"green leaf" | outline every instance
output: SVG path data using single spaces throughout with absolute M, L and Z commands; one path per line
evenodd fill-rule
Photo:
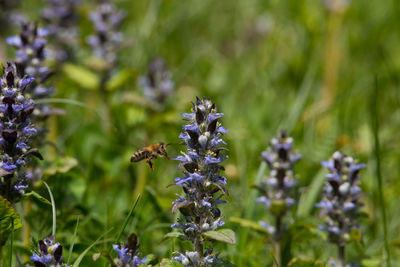
M 225 261 L 224 261 L 222 262 L 221 262 L 215 265 L 217 267 L 234 267 L 237 266 L 229 262 Z
M 268 231 L 263 227 L 256 222 L 246 219 L 235 217 L 231 217 L 230 220 L 231 222 L 240 224 L 243 227 L 248 227 L 254 230 L 262 232 L 268 234 Z
M 163 259 L 158 266 L 157 264 L 156 266 L 161 267 L 181 267 L 184 266 L 180 263 L 176 261 L 173 261 L 169 259 Z
M 361 240 L 361 230 L 359 229 L 354 229 L 356 228 L 352 229 L 351 228 L 349 239 L 350 242 L 356 241 L 354 242 L 360 242 Z
M 10 202 L 4 198 L 0 196 L 0 246 L 4 245 L 7 240 L 8 236 L 11 232 L 13 227 L 14 230 L 18 229 L 22 227 L 22 224 L 19 216 L 16 212 L 14 208 L 12 207 Z
M 32 197 L 38 200 L 43 203 L 51 206 L 51 202 L 49 201 L 44 197 L 40 195 L 36 192 L 34 191 L 32 191 L 28 193 L 25 193 L 24 198 Z
M 287 209 L 287 206 L 286 201 L 282 200 L 273 200 L 271 203 L 270 207 L 269 209 L 272 214 L 278 216 L 282 216 L 286 213 Z
M 296 242 L 300 243 L 309 242 L 315 239 L 319 239 L 323 240 L 324 238 L 324 233 L 317 228 L 316 225 L 300 221 L 297 221 L 290 225 L 287 231 L 290 232 L 290 237 L 291 235 L 290 241 L 291 243 Z
M 72 80 L 74 81 L 84 88 L 88 89 L 93 90 L 97 89 L 99 85 L 99 78 L 96 74 L 85 68 L 77 65 L 71 64 L 65 64 L 63 70 L 66 75 L 67 76 Z
M 319 260 L 317 260 L 309 258 L 293 258 L 288 264 L 287 266 L 290 267 L 322 267 L 325 265 Z
M 398 239 L 393 240 L 391 243 L 392 246 L 398 248 L 399 250 L 400 246 L 400 238 L 396 238 Z
M 74 248 L 75 241 L 77 234 L 79 224 L 79 220 L 80 218 L 81 217 L 77 216 L 77 220 L 74 233 L 71 240 L 70 245 L 71 243 L 70 248 L 68 254 L 67 262 L 67 266 L 69 264 L 71 256 L 73 251 L 73 246 Z
M 385 260 L 383 258 L 375 257 L 376 258 L 372 258 L 364 259 L 362 261 L 362 266 L 369 267 L 377 267 L 384 266 L 384 264 Z
M 311 212 L 321 191 L 326 180 L 325 176 L 326 172 L 327 171 L 322 168 L 320 170 L 315 176 L 312 180 L 312 182 L 308 190 L 304 193 L 302 195 L 300 198 L 297 212 L 297 216 L 301 218 L 304 218 L 310 215 Z
M 112 91 L 119 88 L 121 86 L 129 79 L 131 78 L 131 73 L 129 70 L 125 69 L 125 70 L 120 71 L 113 76 L 107 81 L 106 86 L 106 90 Z
M 66 173 L 70 170 L 78 165 L 78 161 L 75 158 L 67 156 L 66 156 L 59 158 L 53 162 L 52 163 L 52 164 L 43 171 L 43 175 L 47 176 L 51 176 L 56 174 L 57 173 Z
M 220 229 L 222 230 L 212 231 L 208 231 L 204 233 L 203 232 L 203 236 L 207 237 L 207 238 L 223 242 L 230 244 L 235 244 L 236 242 L 236 236 L 235 232 L 230 229 Z
M 134 211 L 137 205 L 140 198 L 140 194 L 138 194 L 136 199 L 129 212 L 126 218 L 125 219 L 124 223 L 120 230 L 119 234 L 117 235 L 116 242 L 114 243 L 119 243 L 119 242 L 124 231 L 130 220 L 133 215 L 133 211 Z
M 91 57 L 86 60 L 85 61 L 85 65 L 89 67 L 91 69 L 97 72 L 103 72 L 109 70 L 109 66 L 110 66 L 104 59 L 96 57 Z
M 81 253 L 76 260 L 72 266 L 73 267 L 78 267 L 85 256 L 90 250 L 92 247 L 102 242 L 102 240 L 100 239 L 104 238 L 102 237 L 109 233 L 112 229 L 110 229 L 102 235 Z
M 147 116 L 144 110 L 140 108 L 134 106 L 130 106 L 125 109 L 126 117 L 126 124 L 130 126 L 134 126 L 145 121 Z
M 165 236 L 164 234 L 163 240 L 167 239 L 168 238 L 179 238 L 184 236 L 184 234 L 180 232 L 170 232 L 171 233 L 167 233 Z

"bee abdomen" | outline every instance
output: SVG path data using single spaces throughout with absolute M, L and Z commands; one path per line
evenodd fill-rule
M 131 156 L 131 162 L 137 162 L 142 160 L 146 158 L 146 151 L 144 151 L 142 150 L 137 152 Z

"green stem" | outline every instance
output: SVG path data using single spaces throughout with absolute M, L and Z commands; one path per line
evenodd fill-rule
M 111 128 L 111 121 L 110 102 L 109 95 L 106 89 L 106 85 L 111 76 L 110 71 L 106 71 L 102 74 L 99 86 L 101 99 L 102 101 L 103 125 L 103 129 L 107 132 L 105 133 L 109 133 Z
M 52 219 L 53 223 L 52 228 L 52 235 L 55 236 L 56 232 L 56 208 L 54 198 L 50 188 L 46 182 L 43 182 L 47 189 L 49 194 L 52 206 Z
M 282 218 L 281 216 L 277 216 L 275 222 L 276 231 L 275 234 L 275 241 L 274 245 L 275 245 L 274 253 L 275 259 L 277 263 L 278 267 L 279 267 L 282 265 L 281 248 L 281 243 L 282 235 L 281 230 L 282 222 Z
M 346 266 L 345 261 L 345 246 L 341 245 L 338 245 L 338 255 L 339 263 L 339 267 L 344 267 Z
M 375 80 L 375 87 L 372 106 L 372 117 L 373 125 L 372 125 L 374 137 L 375 145 L 375 152 L 374 150 L 376 161 L 376 174 L 378 185 L 378 190 L 380 206 L 384 236 L 384 245 L 386 253 L 387 259 L 387 266 L 391 267 L 391 256 L 388 238 L 387 219 L 385 203 L 383 192 L 383 186 L 382 179 L 383 181 L 381 170 L 380 152 L 379 131 L 379 121 L 378 116 L 379 118 L 378 101 L 379 94 L 378 85 L 378 79 L 376 75 Z
M 195 251 L 198 252 L 200 258 L 200 262 L 202 262 L 204 256 L 203 253 L 204 248 L 203 243 L 201 239 L 201 237 L 200 237 L 196 239 L 194 245 L 195 247 Z
M 9 266 L 12 266 L 13 249 L 14 233 L 14 219 L 12 219 L 11 224 L 12 225 L 11 232 L 10 248 L 9 261 Z
M 256 190 L 252 190 L 249 194 L 249 196 L 246 203 L 246 209 L 244 212 L 244 218 L 247 219 L 253 219 L 255 205 L 255 201 L 257 197 L 257 192 Z M 243 251 L 244 251 L 248 241 L 249 228 L 242 228 L 240 231 L 240 235 L 238 249 L 237 254 L 239 254 Z M 258 184 L 261 182 L 267 166 L 266 162 L 262 161 L 259 167 L 255 178 L 252 184 Z M 237 258 L 237 266 L 241 267 L 246 265 L 243 265 L 243 260 L 244 262 L 243 256 L 241 256 Z

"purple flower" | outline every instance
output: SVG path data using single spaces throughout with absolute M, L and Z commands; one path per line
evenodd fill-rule
M 12 171 L 18 167 L 16 165 L 9 162 L 3 162 L 2 167 L 1 165 L 2 169 L 3 169 L 7 171 Z
M 119 267 L 136 267 L 140 265 L 141 264 L 146 264 L 145 262 L 147 258 L 145 256 L 142 260 L 137 254 L 138 254 L 139 244 L 136 234 L 133 233 L 129 235 L 128 240 L 126 244 L 118 245 L 113 244 L 113 249 L 117 252 L 118 256 L 119 257 L 114 260 L 115 265 Z
M 279 241 L 285 233 L 286 228 L 289 223 L 282 223 L 285 216 L 290 210 L 291 207 L 296 204 L 295 194 L 294 190 L 297 183 L 296 177 L 293 173 L 295 163 L 301 158 L 301 154 L 296 154 L 292 153 L 294 141 L 293 138 L 287 136 L 285 131 L 281 131 L 271 140 L 269 149 L 261 154 L 262 158 L 267 164 L 269 168 L 269 175 L 259 184 L 256 187 L 262 195 L 256 201 L 263 204 L 266 208 L 276 219 L 276 223 L 281 225 L 271 226 L 267 223 L 265 223 L 266 226 L 273 227 L 273 233 L 272 237 L 277 241 Z M 267 230 L 272 232 L 271 228 Z
M 40 253 L 39 255 L 35 253 L 31 257 L 32 262 L 36 266 L 46 267 L 59 266 L 63 266 L 63 258 L 62 254 L 63 248 L 61 244 L 59 243 L 55 243 L 54 240 L 54 236 L 49 237 L 51 238 L 46 238 L 42 240 L 39 241 L 39 247 Z
M 185 118 L 189 119 L 190 120 L 194 119 L 195 114 L 193 113 L 181 113 L 180 115 Z
M 163 59 L 159 58 L 155 58 L 149 63 L 147 76 L 143 76 L 139 77 L 138 84 L 141 87 L 144 94 L 150 102 L 155 103 L 163 107 L 164 107 L 168 98 L 172 96 L 173 93 L 174 83 L 171 78 L 173 78 L 167 67 L 167 65 Z M 192 114 L 188 113 L 182 113 L 181 115 L 188 119 L 191 119 Z
M 15 190 L 20 191 L 20 190 L 24 190 L 28 188 L 28 185 L 21 184 L 17 184 L 15 185 L 14 186 Z
M 36 134 L 37 130 L 35 128 L 31 127 L 25 127 L 22 132 L 23 134 L 28 135 Z
M 112 68 L 115 64 L 117 57 L 117 51 L 121 48 L 123 39 L 119 29 L 122 20 L 125 16 L 125 13 L 122 11 L 118 11 L 115 5 L 109 2 L 105 2 L 97 6 L 96 10 L 92 11 L 89 16 L 94 25 L 95 30 L 95 34 L 91 35 L 87 38 L 87 43 L 92 47 L 94 56 L 103 59 L 107 64 L 109 68 Z
M 359 213 L 359 209 L 362 205 L 359 200 L 361 189 L 358 185 L 359 181 L 359 171 L 367 166 L 364 164 L 357 164 L 354 159 L 339 152 L 335 152 L 330 160 L 322 163 L 323 166 L 327 168 L 329 172 L 326 176 L 326 184 L 323 190 L 323 199 L 315 206 L 321 209 L 320 215 L 325 217 L 326 226 L 322 230 L 329 232 L 329 241 L 340 246 L 345 246 L 352 229 L 358 227 L 357 221 Z
M 205 164 L 217 164 L 222 162 L 221 158 L 219 158 L 213 157 L 209 155 L 205 157 Z
M 20 47 L 22 45 L 21 38 L 20 40 L 19 36 L 13 36 L 11 37 L 7 37 L 6 40 L 7 44 L 8 44 L 15 47 Z
M 27 77 L 29 78 L 22 79 L 20 82 L 21 89 L 22 88 L 24 88 L 28 85 L 32 83 L 35 79 L 34 77 Z
M 48 79 L 53 72 L 46 67 L 46 61 L 47 57 L 46 46 L 47 41 L 44 37 L 47 31 L 37 27 L 37 24 L 25 23 L 22 23 L 19 35 L 8 38 L 16 50 L 15 54 L 16 56 L 16 61 L 18 64 L 18 68 L 23 78 L 19 80 L 19 86 L 23 91 L 31 96 L 35 99 L 49 97 L 55 90 L 51 87 L 46 86 Z M 42 104 L 36 107 L 35 116 L 35 120 L 40 117 L 43 121 L 48 116 L 42 116 L 44 112 L 50 106 L 47 104 Z M 13 104 L 13 110 L 18 109 L 17 113 L 21 107 Z M 25 109 L 27 108 L 25 103 L 21 100 L 19 100 L 19 104 L 23 104 Z M 19 94 L 16 98 L 20 98 L 24 94 Z M 43 133 L 46 131 L 40 131 Z
M 4 70 L 4 74 L 1 85 L 1 95 L 2 104 L 0 104 L 0 112 L 4 115 L 0 117 L 0 129 L 1 135 L 0 140 L 0 144 L 2 152 L 2 159 L 1 168 L 16 178 L 11 180 L 11 185 L 6 183 L 0 183 L 0 195 L 13 203 L 19 201 L 21 196 L 28 185 L 27 173 L 25 168 L 30 156 L 35 155 L 41 158 L 38 152 L 27 151 L 30 147 L 31 137 L 38 131 L 31 124 L 30 116 L 33 111 L 33 101 L 26 96 L 23 86 L 31 80 L 29 77 L 21 79 L 17 74 L 17 69 L 15 64 L 9 62 L 7 66 Z
M 185 113 L 181 114 L 188 123 L 181 128 L 185 131 L 180 135 L 180 139 L 184 141 L 186 146 L 187 151 L 175 159 L 180 161 L 179 167 L 184 169 L 185 176 L 176 178 L 174 184 L 182 187 L 185 195 L 174 201 L 172 211 L 179 210 L 183 216 L 179 221 L 170 227 L 182 230 L 187 240 L 191 241 L 197 251 L 193 252 L 178 253 L 172 260 L 180 262 L 185 266 L 198 266 L 197 264 L 207 264 L 206 266 L 214 266 L 214 265 L 207 265 L 211 262 L 216 263 L 219 261 L 216 255 L 212 254 L 211 248 L 206 248 L 201 234 L 206 231 L 213 231 L 224 225 L 218 205 L 227 202 L 221 199 L 222 195 L 227 193 L 225 186 L 226 182 L 226 178 L 221 176 L 219 172 L 220 168 L 219 165 L 226 157 L 222 152 L 227 149 L 219 145 L 224 144 L 221 137 L 228 131 L 221 126 L 219 120 L 224 114 L 218 113 L 215 105 L 208 99 L 204 99 L 197 98 L 193 106 L 192 113 Z M 219 190 L 224 194 L 216 195 Z
M 73 59 L 73 51 L 78 43 L 79 35 L 77 24 L 79 19 L 78 12 L 78 6 L 81 0 L 46 0 L 47 4 L 42 10 L 41 16 L 46 24 L 46 29 L 38 29 L 38 36 L 49 36 L 54 48 L 51 52 L 51 57 L 62 62 Z
M 23 108 L 23 104 L 13 104 L 12 107 L 13 111 L 17 113 L 21 111 Z

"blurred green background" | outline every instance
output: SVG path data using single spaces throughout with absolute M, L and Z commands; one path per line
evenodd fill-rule
M 336 257 L 336 250 L 315 227 L 322 222 L 313 204 L 318 200 L 326 171 L 321 168 L 320 162 L 327 159 L 338 149 L 368 164 L 368 168 L 361 172 L 365 215 L 360 220 L 363 234 L 362 243 L 349 245 L 348 258 L 368 266 L 383 266 L 386 259 L 378 182 L 375 172 L 376 160 L 372 122 L 374 100 L 378 103 L 380 154 L 385 204 L 388 215 L 388 234 L 393 266 L 400 266 L 400 211 L 399 207 L 400 172 L 400 93 L 399 89 L 400 55 L 400 5 L 398 1 L 353 1 L 345 8 L 329 8 L 320 0 L 263 0 L 222 1 L 202 0 L 151 0 L 135 1 L 115 1 L 117 6 L 128 13 L 121 28 L 127 45 L 120 51 L 115 83 L 108 92 L 106 101 L 101 101 L 96 85 L 97 75 L 86 63 L 92 52 L 84 39 L 94 31 L 88 15 L 96 3 L 84 0 L 79 8 L 80 45 L 76 47 L 76 61 L 61 68 L 53 79 L 57 92 L 55 98 L 63 99 L 53 105 L 66 109 L 67 115 L 51 118 L 49 139 L 57 144 L 57 150 L 50 146 L 45 147 L 43 168 L 58 166 L 55 174 L 50 171 L 43 178 L 52 188 L 57 208 L 57 240 L 64 245 L 66 258 L 78 215 L 80 219 L 72 260 L 109 229 L 113 229 L 102 242 L 91 250 L 80 266 L 105 266 L 103 259 L 93 263 L 90 255 L 110 247 L 137 195 L 142 194 L 125 233 L 136 232 L 140 237 L 142 255 L 154 254 L 154 264 L 180 247 L 187 248 L 189 244 L 171 238 L 164 240 L 163 236 L 171 231 L 170 226 L 177 218 L 170 213 L 171 203 L 180 189 L 166 186 L 181 174 L 176 162 L 159 159 L 155 161 L 155 170 L 151 172 L 145 162 L 130 164 L 129 156 L 143 146 L 160 141 L 172 144 L 168 153 L 175 158 L 183 148 L 178 137 L 184 122 L 178 114 L 189 111 L 195 96 L 209 96 L 224 115 L 221 122 L 229 131 L 226 137 L 229 158 L 225 165 L 229 191 L 228 204 L 221 206 L 226 226 L 236 231 L 237 245 L 216 244 L 215 251 L 238 266 L 272 266 L 269 243 L 266 234 L 237 223 L 237 218 L 245 218 L 255 222 L 269 218 L 262 206 L 255 203 L 256 192 L 253 188 L 258 171 L 267 176 L 267 171 L 261 163 L 261 153 L 278 130 L 285 129 L 295 138 L 295 149 L 304 156 L 296 166 L 301 194 L 299 207 L 293 211 L 297 219 L 305 225 L 294 233 L 291 249 L 293 256 L 307 257 L 325 262 L 332 256 Z M 148 62 L 155 57 L 164 57 L 173 75 L 175 91 L 163 112 L 156 112 L 140 104 L 143 95 L 137 84 L 138 76 L 146 73 Z M 51 207 L 32 200 L 30 212 L 24 211 L 24 203 L 17 207 L 24 216 L 24 230 L 17 231 L 17 254 L 30 255 L 25 230 L 36 240 L 51 235 Z M 41 0 L 22 1 L 20 10 L 26 13 L 32 21 L 40 21 Z M 47 190 L 39 182 L 34 189 L 47 198 Z M 8 46 L 7 59 L 14 59 L 14 50 Z M 109 122 L 104 115 L 105 108 L 110 111 Z M 111 126 L 109 130 L 103 129 L 108 122 Z M 9 35 L 19 32 L 16 27 Z M 3 49 L 5 36 L 1 36 Z

